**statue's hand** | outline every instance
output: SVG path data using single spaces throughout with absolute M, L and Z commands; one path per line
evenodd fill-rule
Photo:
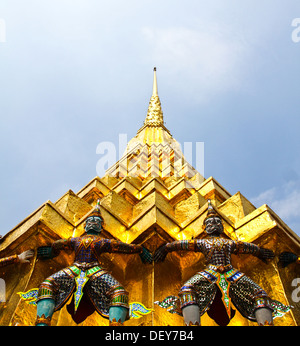
M 51 246 L 42 246 L 37 248 L 37 258 L 42 260 L 46 260 L 51 259 L 56 256 L 53 254 L 53 250 Z
M 278 264 L 279 266 L 284 268 L 285 267 L 288 265 L 297 261 L 298 257 L 296 254 L 289 252 L 282 252 L 279 256 L 279 260 Z
M 34 251 L 32 250 L 27 250 L 23 252 L 19 255 L 18 256 L 20 263 L 30 263 L 29 259 L 33 257 L 34 255 Z
M 164 261 L 164 260 L 168 253 L 167 250 L 166 245 L 163 245 L 159 247 L 155 252 L 154 256 L 154 260 L 155 262 Z
M 152 255 L 146 247 L 142 246 L 142 253 L 140 253 L 140 257 L 143 263 L 152 263 L 153 261 L 153 257 Z
M 258 258 L 260 258 L 263 262 L 267 263 L 268 261 L 273 259 L 275 255 L 273 251 L 269 249 L 264 248 L 260 248 L 259 255 L 258 253 Z

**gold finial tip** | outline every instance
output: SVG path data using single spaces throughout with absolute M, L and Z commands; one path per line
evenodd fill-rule
M 150 100 L 147 114 L 146 119 L 144 122 L 144 125 L 156 126 L 160 126 L 164 124 L 163 117 L 163 113 L 162 113 L 160 101 L 158 95 L 157 81 L 156 74 L 156 67 L 154 67 L 153 82 L 153 92 Z
M 154 71 L 153 82 L 153 96 L 158 96 L 157 86 L 156 71 L 156 67 L 154 67 Z

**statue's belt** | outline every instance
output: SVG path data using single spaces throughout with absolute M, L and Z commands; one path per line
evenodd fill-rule
M 231 264 L 223 265 L 217 265 L 209 264 L 207 268 L 220 273 L 224 273 L 229 271 L 234 268 L 233 267 Z
M 92 267 L 86 269 L 78 267 L 76 264 L 65 269 L 64 270 L 68 275 L 72 277 L 76 277 L 80 276 L 81 272 L 84 272 L 86 277 L 90 279 L 95 273 L 97 277 L 107 273 L 104 269 L 99 266 L 96 265 Z
M 235 282 L 239 280 L 244 274 L 239 271 L 231 266 L 232 265 L 223 266 L 219 266 L 211 265 L 211 264 L 201 272 L 199 273 L 211 282 L 215 282 L 219 281 L 221 276 L 224 277 L 225 280 L 229 282 Z

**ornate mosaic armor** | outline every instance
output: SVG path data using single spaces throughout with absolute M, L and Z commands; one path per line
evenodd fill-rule
M 250 320 L 255 321 L 255 311 L 259 308 L 267 308 L 273 311 L 274 318 L 281 311 L 287 311 L 290 309 L 279 302 L 271 300 L 263 289 L 244 274 L 233 267 L 231 263 L 231 254 L 250 254 L 259 257 L 261 249 L 257 245 L 245 242 L 240 242 L 218 237 L 209 237 L 205 239 L 186 241 L 177 241 L 167 244 L 165 248 L 167 252 L 182 250 L 194 251 L 203 253 L 206 259 L 208 265 L 204 270 L 197 273 L 182 286 L 179 293 L 179 297 L 170 296 L 161 302 L 155 303 L 166 308 L 171 312 L 181 314 L 182 309 L 189 305 L 199 305 L 200 316 L 207 312 L 209 316 L 215 320 L 220 325 L 227 325 L 235 313 L 232 307 L 232 303 L 243 316 Z
M 257 245 L 251 243 L 243 242 L 237 242 L 229 239 L 225 239 L 220 237 L 210 237 L 206 239 L 187 241 L 177 241 L 167 244 L 166 247 L 167 252 L 182 250 L 186 250 L 198 252 L 202 252 L 205 256 L 207 264 L 211 265 L 214 268 L 221 272 L 227 271 L 232 268 L 231 261 L 231 254 L 246 254 L 259 255 L 260 249 Z
M 112 275 L 108 273 L 99 265 L 100 259 L 102 253 L 124 253 L 129 254 L 142 252 L 142 247 L 139 245 L 133 245 L 124 243 L 114 240 L 105 239 L 101 238 L 97 235 L 91 235 L 87 234 L 81 237 L 58 240 L 52 244 L 52 252 L 57 255 L 62 250 L 71 250 L 75 252 L 75 259 L 72 266 L 65 268 L 49 277 L 40 285 L 38 295 L 37 302 L 47 298 L 54 299 L 55 303 L 54 311 L 59 310 L 68 300 L 74 292 L 73 300 L 67 308 L 69 312 L 77 323 L 81 322 L 90 314 L 95 310 L 104 317 L 108 319 L 109 313 L 109 308 L 113 306 L 120 306 L 128 309 L 128 294 L 123 287 Z

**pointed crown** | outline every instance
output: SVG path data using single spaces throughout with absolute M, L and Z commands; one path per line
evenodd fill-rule
M 89 214 L 87 218 L 95 216 L 96 217 L 100 217 L 102 220 L 103 222 L 102 214 L 101 216 L 100 203 L 100 198 L 99 200 L 98 198 L 97 203 L 96 205 L 91 213 L 92 214 Z
M 203 222 L 203 226 L 205 224 L 206 220 L 212 217 L 215 217 L 216 216 L 220 218 L 220 217 L 217 213 L 212 205 L 211 201 L 212 200 L 208 199 L 208 208 L 207 215 L 204 220 Z

